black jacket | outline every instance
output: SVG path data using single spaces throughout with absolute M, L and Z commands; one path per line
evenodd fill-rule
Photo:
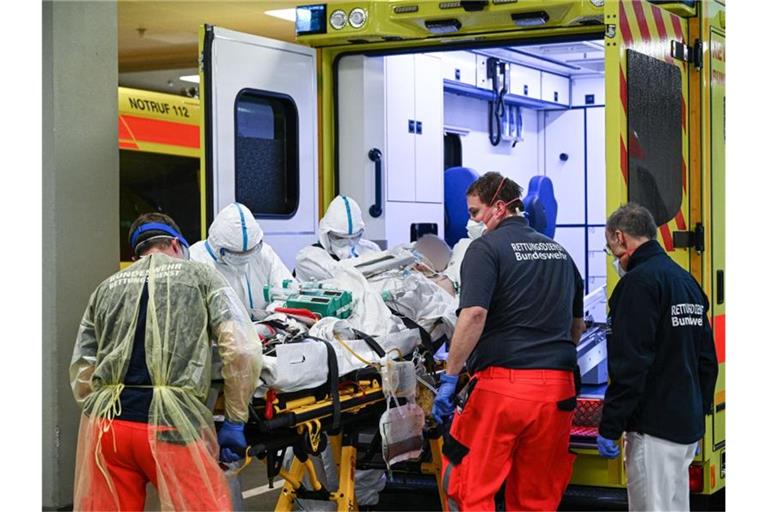
M 707 298 L 693 277 L 670 258 L 656 241 L 649 241 L 638 248 L 629 260 L 627 273 L 618 283 L 609 301 L 608 363 L 610 382 L 606 394 L 599 432 L 607 439 L 618 439 L 624 431 L 639 432 L 683 444 L 694 443 L 704 435 L 704 417 L 711 409 L 718 368 L 712 332 L 707 316 L 709 305 Z

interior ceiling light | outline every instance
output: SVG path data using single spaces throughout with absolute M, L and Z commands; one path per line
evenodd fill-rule
M 354 28 L 359 28 L 363 26 L 367 20 L 367 14 L 365 10 L 361 8 L 355 8 L 350 12 L 348 20 L 350 25 Z
M 292 22 L 295 22 L 296 18 L 296 8 L 289 8 L 287 9 L 282 9 L 268 10 L 264 12 L 264 14 L 270 16 Z
M 330 25 L 335 29 L 339 30 L 343 28 L 347 22 L 347 18 L 346 13 L 342 10 L 335 10 L 331 15 L 329 19 Z
M 194 75 L 190 75 L 180 76 L 179 79 L 186 82 L 195 83 L 199 83 L 199 75 L 197 74 L 192 74 Z

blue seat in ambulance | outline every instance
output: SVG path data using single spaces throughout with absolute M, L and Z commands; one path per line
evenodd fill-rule
M 463 167 L 453 167 L 446 170 L 444 174 L 444 205 L 445 241 L 451 248 L 459 240 L 467 237 L 466 225 L 469 218 L 466 201 L 466 191 L 471 184 L 480 177 L 474 169 Z
M 528 192 L 523 201 L 525 213 L 530 225 L 537 231 L 553 239 L 554 237 L 557 213 L 557 202 L 555 199 L 552 182 L 547 176 L 539 175 L 531 178 L 528 187 Z

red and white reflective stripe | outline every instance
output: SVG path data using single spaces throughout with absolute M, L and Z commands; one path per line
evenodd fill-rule
M 713 328 L 713 332 L 718 363 L 724 363 L 726 355 L 725 342 L 726 338 L 725 321 L 726 317 L 723 313 L 722 315 L 716 315 L 713 320 L 714 325 Z

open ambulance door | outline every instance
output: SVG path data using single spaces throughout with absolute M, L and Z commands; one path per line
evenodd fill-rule
M 206 25 L 200 31 L 202 52 L 201 67 L 201 99 L 203 103 L 203 146 L 207 227 L 220 209 L 232 202 L 242 203 L 251 210 L 265 233 L 265 239 L 275 250 L 289 268 L 294 268 L 296 251 L 317 241 L 317 114 L 316 49 Z
M 621 0 L 605 3 L 606 107 L 606 215 L 610 215 L 617 207 L 629 201 L 636 202 L 650 210 L 659 227 L 657 237 L 660 244 L 675 261 L 686 269 L 690 269 L 691 248 L 697 244 L 697 232 L 689 223 L 690 206 L 689 173 L 688 96 L 689 62 L 695 53 L 688 38 L 688 20 L 643 0 Z M 617 275 L 608 271 L 610 290 L 616 285 Z

